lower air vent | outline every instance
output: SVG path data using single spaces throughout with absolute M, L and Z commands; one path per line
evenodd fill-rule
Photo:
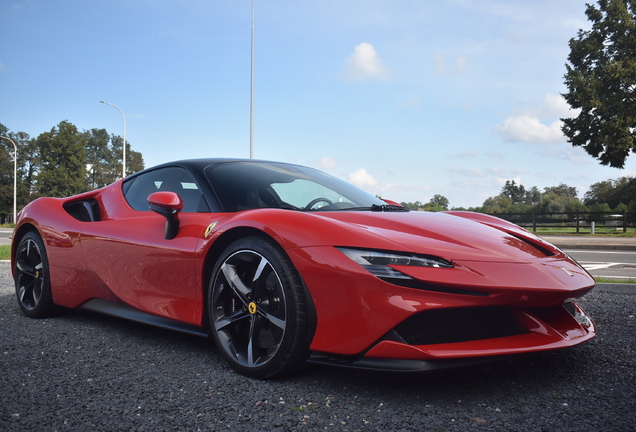
M 428 345 L 471 341 L 518 335 L 529 331 L 516 320 L 513 312 L 509 308 L 501 307 L 482 307 L 480 308 L 461 308 L 428 310 L 409 317 L 388 333 L 384 339 L 415 345 Z

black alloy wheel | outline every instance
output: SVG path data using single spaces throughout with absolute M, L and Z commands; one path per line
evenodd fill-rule
M 292 372 L 302 365 L 308 354 L 307 319 L 305 296 L 296 271 L 286 255 L 272 240 L 259 237 L 248 237 L 235 241 L 223 252 L 214 269 L 208 291 L 208 306 L 212 336 L 221 352 L 235 370 L 245 375 L 261 379 L 277 377 Z
M 17 299 L 21 309 L 26 316 L 33 318 L 40 318 L 49 316 L 56 310 L 52 299 L 48 261 L 45 248 L 42 240 L 36 232 L 29 232 L 22 237 L 16 250 L 15 261 L 15 282 Z

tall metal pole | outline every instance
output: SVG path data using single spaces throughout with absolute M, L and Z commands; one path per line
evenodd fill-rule
M 12 143 L 14 147 L 14 184 L 13 207 L 13 223 L 16 224 L 16 218 L 17 214 L 16 210 L 17 206 L 17 147 L 14 141 L 9 138 L 4 136 L 0 136 L 0 138 L 4 138 Z
M 251 34 L 251 76 L 250 99 L 250 159 L 254 159 L 254 0 L 252 0 L 252 11 Z
M 126 119 L 124 114 L 122 110 L 117 106 L 113 104 L 104 101 L 100 101 L 100 104 L 101 103 L 112 106 L 118 109 L 121 114 L 123 118 L 124 127 L 123 140 L 123 157 L 122 162 L 123 160 L 122 173 L 122 178 L 126 178 Z

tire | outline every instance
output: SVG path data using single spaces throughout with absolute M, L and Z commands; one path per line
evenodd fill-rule
M 21 239 L 16 250 L 14 274 L 17 300 L 22 312 L 27 316 L 33 318 L 43 318 L 53 315 L 55 308 L 52 298 L 48 260 L 43 242 L 40 236 L 34 232 L 28 232 Z
M 306 301 L 299 276 L 288 258 L 276 243 L 266 238 L 256 237 L 245 237 L 229 245 L 222 254 L 214 267 L 208 290 L 208 312 L 212 337 L 222 354 L 234 369 L 244 375 L 260 379 L 274 378 L 294 372 L 303 365 L 309 353 Z

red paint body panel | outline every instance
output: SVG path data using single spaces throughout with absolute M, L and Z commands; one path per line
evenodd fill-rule
M 561 306 L 566 300 L 580 298 L 594 286 L 594 281 L 584 269 L 556 248 L 516 226 L 492 217 L 466 212 L 429 213 L 423 212 L 397 213 L 347 211 L 337 212 L 302 212 L 271 208 L 224 213 L 179 213 L 180 226 L 177 237 L 168 241 L 164 237 L 165 218 L 153 212 L 133 210 L 124 199 L 121 180 L 105 188 L 67 199 L 41 198 L 21 210 L 15 234 L 28 227 L 38 231 L 44 240 L 49 261 L 53 299 L 56 304 L 75 308 L 94 298 L 121 303 L 154 315 L 200 326 L 204 325 L 205 268 L 206 258 L 217 241 L 234 232 L 247 229 L 271 237 L 286 252 L 304 283 L 316 312 L 316 327 L 310 349 L 321 352 L 393 359 L 418 359 L 422 360 L 499 355 L 567 347 L 594 337 L 595 325 L 582 326 Z M 382 338 L 407 318 L 431 310 L 491 307 L 504 306 L 512 309 L 529 331 L 523 334 L 492 339 L 432 345 L 411 345 Z M 376 277 L 339 251 L 337 247 L 358 248 L 435 256 L 451 262 L 454 268 L 392 266 L 422 285 L 417 287 L 400 286 Z M 85 199 L 96 200 L 102 216 L 99 222 L 78 221 L 64 209 L 64 204 Z M 453 293 L 454 288 L 469 291 L 475 295 Z M 216 222 L 211 233 L 205 231 Z

